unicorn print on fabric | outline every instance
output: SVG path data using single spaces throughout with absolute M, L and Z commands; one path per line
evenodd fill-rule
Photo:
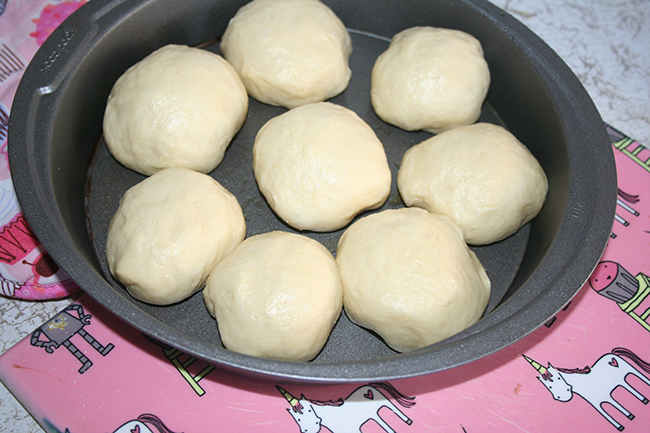
M 604 407 L 606 403 L 614 407 L 630 420 L 634 420 L 634 415 L 615 400 L 612 396 L 613 391 L 619 387 L 623 387 L 645 405 L 649 400 L 626 381 L 629 374 L 638 378 L 650 386 L 650 380 L 638 370 L 623 358 L 629 359 L 645 372 L 650 374 L 650 363 L 641 359 L 630 350 L 623 348 L 614 348 L 612 352 L 604 355 L 597 360 L 593 366 L 575 369 L 555 368 L 549 363 L 547 368 L 523 354 L 523 356 L 540 374 L 537 379 L 552 393 L 554 399 L 563 402 L 569 402 L 576 393 L 595 408 L 598 412 L 618 430 L 623 431 L 624 427 L 605 411 Z
M 152 414 L 144 414 L 139 416 L 136 420 L 132 420 L 119 427 L 114 433 L 176 433 L 171 430 L 156 416 Z
M 276 387 L 292 407 L 287 410 L 294 419 L 300 428 L 300 433 L 318 433 L 323 426 L 333 433 L 348 433 L 356 431 L 361 432 L 361 427 L 370 421 L 374 421 L 388 433 L 396 432 L 379 415 L 380 408 L 387 407 L 409 426 L 413 421 L 401 411 L 384 393 L 388 394 L 400 405 L 405 408 L 413 407 L 415 397 L 406 396 L 398 391 L 388 382 L 373 382 L 355 389 L 346 399 L 340 398 L 334 401 L 321 401 L 306 399 L 303 394 L 299 399 L 295 397 L 281 387 Z
M 161 419 L 155 415 L 149 413 L 145 413 L 137 417 L 137 419 L 131 420 L 123 424 L 116 430 L 112 433 L 177 433 L 167 427 Z M 53 433 L 73 433 L 67 428 L 63 431 L 62 431 L 54 425 L 48 419 L 44 419 L 44 426 L 47 431 Z
M 640 200 L 639 195 L 632 195 L 627 193 L 619 188 L 618 190 L 617 207 L 617 211 L 614 219 L 624 227 L 630 226 L 629 218 L 637 218 L 642 214 L 634 207 Z
M 614 223 L 610 237 L 614 239 L 621 237 L 628 240 L 639 239 L 636 237 L 648 238 L 650 231 L 647 215 L 648 206 L 644 200 L 647 189 L 639 179 L 645 179 L 650 172 L 650 149 L 644 146 L 608 125 L 607 130 L 612 146 L 617 150 L 616 155 L 622 154 L 628 158 L 622 158 L 617 163 L 617 171 L 619 171 L 618 184 L 617 204 Z

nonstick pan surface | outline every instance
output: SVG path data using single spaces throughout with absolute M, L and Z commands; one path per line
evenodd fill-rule
M 352 109 L 374 129 L 386 150 L 393 176 L 392 193 L 382 209 L 404 206 L 396 189 L 396 175 L 403 153 L 411 146 L 431 136 L 425 132 L 408 133 L 378 120 L 370 104 L 370 71 L 378 55 L 386 49 L 391 36 L 404 28 L 421 25 L 455 28 L 471 33 L 482 42 L 493 80 L 480 120 L 504 125 L 529 147 L 546 171 L 550 183 L 547 201 L 538 217 L 507 240 L 488 246 L 474 248 L 491 278 L 493 291 L 486 315 L 477 324 L 443 342 L 405 355 L 394 352 L 375 335 L 351 323 L 343 313 L 322 353 L 312 362 L 302 363 L 272 361 L 234 353 L 222 348 L 215 320 L 207 312 L 200 293 L 177 305 L 162 307 L 136 302 L 107 272 L 104 250 L 108 225 L 125 190 L 145 178 L 119 164 L 108 152 L 100 134 L 105 101 L 115 80 L 132 64 L 169 42 L 198 46 L 218 53 L 218 38 L 243 1 L 92 1 L 66 20 L 43 45 L 26 71 L 14 102 L 9 132 L 10 162 L 17 193 L 30 225 L 55 261 L 93 298 L 139 330 L 170 345 L 228 369 L 265 377 L 333 382 L 396 379 L 440 371 L 481 358 L 519 340 L 549 319 L 573 297 L 593 270 L 609 237 L 615 209 L 616 181 L 612 151 L 603 124 L 585 90 L 560 59 L 530 31 L 499 9 L 484 1 L 325 1 L 350 29 L 354 50 L 350 62 L 353 75 L 347 91 L 331 100 Z M 252 171 L 252 144 L 257 131 L 267 120 L 287 110 L 251 100 L 247 121 L 228 149 L 223 163 L 211 174 L 237 197 L 245 213 L 248 236 L 274 230 L 294 231 L 275 216 L 257 188 Z M 334 254 L 342 230 L 329 233 L 303 233 L 320 241 Z

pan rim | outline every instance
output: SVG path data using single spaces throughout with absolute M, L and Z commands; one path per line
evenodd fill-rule
M 100 34 L 107 32 L 120 23 L 101 29 L 96 22 L 115 8 L 128 8 L 131 12 L 154 1 L 147 0 L 126 4 L 118 0 L 94 1 L 83 6 L 55 31 L 39 50 L 26 70 L 16 93 L 15 101 L 26 102 L 12 107 L 9 128 L 9 160 L 11 171 L 18 181 L 14 186 L 25 217 L 44 247 L 70 277 L 92 297 L 110 310 L 120 309 L 122 319 L 136 328 L 181 350 L 230 370 L 265 378 L 332 383 L 399 379 L 437 372 L 470 362 L 502 349 L 524 337 L 511 321 L 515 319 L 533 332 L 575 296 L 594 269 L 605 248 L 614 219 L 616 188 L 615 165 L 605 127 L 591 100 L 577 78 L 554 52 L 528 29 L 503 11 L 483 0 L 462 0 L 498 24 L 530 58 L 536 70 L 544 71 L 549 89 L 557 101 L 562 120 L 566 123 L 567 140 L 580 148 L 592 141 L 598 150 L 593 174 L 572 171 L 567 209 L 580 209 L 592 193 L 598 202 L 585 222 L 585 214 L 565 215 L 555 239 L 537 268 L 554 269 L 553 275 L 539 275 L 537 271 L 522 285 L 521 289 L 478 323 L 465 331 L 436 345 L 438 351 L 431 353 L 424 349 L 410 353 L 345 363 L 296 363 L 256 358 L 213 347 L 177 332 L 161 332 L 175 330 L 140 313 L 136 306 L 119 294 L 109 297 L 102 290 L 112 290 L 101 274 L 87 261 L 79 257 L 59 210 L 48 197 L 54 196 L 51 173 L 43 176 L 33 157 L 39 143 L 48 138 L 52 131 L 43 125 L 54 121 L 54 114 L 37 111 L 42 98 L 55 98 L 69 83 L 64 76 L 48 80 L 55 86 L 34 86 L 41 74 L 63 74 L 79 65 L 84 56 L 61 45 L 70 36 L 69 32 L 80 32 L 89 47 Z M 559 249 L 569 256 L 564 266 L 557 270 L 551 253 Z M 579 226 L 585 238 L 579 243 L 569 233 Z M 552 298 L 546 289 L 550 285 L 556 286 L 562 302 Z M 524 313 L 524 308 L 533 305 L 537 314 Z M 470 349 L 481 348 L 480 355 L 468 356 Z M 487 348 L 485 339 L 492 338 Z M 566 88 L 573 90 L 567 95 Z

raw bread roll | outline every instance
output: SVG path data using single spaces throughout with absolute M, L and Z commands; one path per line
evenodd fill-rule
M 264 103 L 291 108 L 310 103 L 323 101 L 340 93 L 347 87 L 351 74 L 348 63 L 352 50 L 351 39 L 343 23 L 328 7 L 316 0 L 255 0 L 240 9 L 230 22 L 223 36 L 220 47 L 225 57 L 236 69 L 251 96 Z
M 481 264 L 473 252 L 467 247 L 457 226 L 446 217 L 432 214 L 417 208 L 400 208 L 372 214 L 357 221 L 345 231 L 339 242 L 336 260 L 344 289 L 344 308 L 350 320 L 379 334 L 391 348 L 400 352 L 416 350 L 444 339 L 475 323 L 484 313 L 490 294 L 490 282 Z
M 220 56 L 202 49 L 176 45 L 168 45 L 154 52 L 127 70 L 116 82 L 109 96 L 105 112 L 103 125 L 104 137 L 109 150 L 117 160 L 127 167 L 145 175 L 150 175 L 163 168 L 172 167 L 188 168 L 205 173 L 212 171 L 222 161 L 226 148 L 245 120 L 248 108 L 248 98 L 245 88 L 234 69 Z
M 376 114 L 384 121 L 409 131 L 424 130 L 434 133 L 477 122 L 490 82 L 490 75 L 480 42 L 469 34 L 456 30 L 427 27 L 415 27 L 403 31 L 394 36 L 388 49 L 378 57 L 372 71 L 371 84 L 371 101 Z
M 312 359 L 320 352 L 341 312 L 342 306 L 342 289 L 335 261 L 330 252 L 317 241 L 302 235 L 278 231 L 249 237 L 215 267 L 208 280 L 203 294 L 207 308 L 216 319 L 223 345 L 230 350 L 255 356 L 280 360 L 305 361 Z
M 530 151 L 509 132 L 500 126 L 484 123 L 461 127 L 442 133 L 414 146 L 405 153 L 398 174 L 398 188 L 406 205 L 421 207 L 431 212 L 447 215 L 462 229 L 466 242 L 477 245 L 488 244 L 501 240 L 515 233 L 518 229 L 536 216 L 542 208 L 548 188 L 547 178 L 542 168 Z
M 391 176 L 383 146 L 371 128 L 351 110 L 331 103 L 323 102 L 298 107 L 268 121 L 257 134 L 253 150 L 253 167 L 258 186 L 274 211 L 288 224 L 300 230 L 331 231 L 346 226 L 361 210 L 377 208 L 386 200 L 390 192 Z
M 160 305 L 171 304 L 182 300 L 200 289 L 214 265 L 237 246 L 244 239 L 246 228 L 242 211 L 235 197 L 208 175 L 181 168 L 169 168 L 160 171 L 132 187 L 124 195 L 109 227 L 106 251 L 110 272 L 125 285 L 130 294 L 135 298 L 148 303 Z

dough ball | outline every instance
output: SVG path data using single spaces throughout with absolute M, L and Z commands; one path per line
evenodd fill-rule
M 264 103 L 290 108 L 310 103 L 323 101 L 340 93 L 347 87 L 351 74 L 348 63 L 352 50 L 351 39 L 343 23 L 327 6 L 316 0 L 255 0 L 240 9 L 230 22 L 223 36 L 220 47 L 225 57 L 236 69 L 251 96 Z
M 103 126 L 104 137 L 109 150 L 117 160 L 127 167 L 145 175 L 150 175 L 163 168 L 172 167 L 188 168 L 205 173 L 212 171 L 222 160 L 227 147 L 244 122 L 248 108 L 248 98 L 245 88 L 234 69 L 220 56 L 202 49 L 176 45 L 168 45 L 154 52 L 130 68 L 117 80 L 109 96 L 105 112 Z
M 489 87 L 490 75 L 480 42 L 469 34 L 456 30 L 427 27 L 415 27 L 403 31 L 394 36 L 388 49 L 378 57 L 372 71 L 371 84 L 371 101 L 376 114 L 384 121 L 409 131 L 422 129 L 433 133 L 476 122 L 480 116 L 481 108 Z
M 323 102 L 298 107 L 270 120 L 258 131 L 253 150 L 253 167 L 258 186 L 274 211 L 288 224 L 300 230 L 331 231 L 346 226 L 361 210 L 377 208 L 386 200 L 390 192 L 391 176 L 383 146 L 371 128 L 351 110 L 331 103 Z
M 450 218 L 462 229 L 466 242 L 477 245 L 488 244 L 501 240 L 513 234 L 538 214 L 544 203 L 548 187 L 547 178 L 542 168 L 530 151 L 509 132 L 500 126 L 484 123 L 478 123 L 442 133 L 414 146 L 405 153 L 398 174 L 398 188 L 406 205 L 421 207 L 433 213 L 444 214 Z
M 110 272 L 125 285 L 129 293 L 135 298 L 151 304 L 166 305 L 181 301 L 200 289 L 214 265 L 231 251 L 244 239 L 246 228 L 242 211 L 235 197 L 208 175 L 181 168 L 169 168 L 160 171 L 132 187 L 124 195 L 109 227 L 106 251 Z
M 435 343 L 461 331 L 476 322 L 482 316 L 490 296 L 490 282 L 481 264 L 473 252 L 467 247 L 457 226 L 446 217 L 432 214 L 417 208 L 400 208 L 372 214 L 357 221 L 345 231 L 339 242 L 336 259 L 344 290 L 344 308 L 351 321 L 378 333 L 390 347 L 399 352 L 412 351 Z
M 302 235 L 278 231 L 249 237 L 215 267 L 208 280 L 203 294 L 207 308 L 216 319 L 223 344 L 229 350 L 255 356 L 280 360 L 305 361 L 312 359 L 320 352 L 341 312 L 342 306 L 342 289 L 335 261 L 330 252 L 317 241 Z

